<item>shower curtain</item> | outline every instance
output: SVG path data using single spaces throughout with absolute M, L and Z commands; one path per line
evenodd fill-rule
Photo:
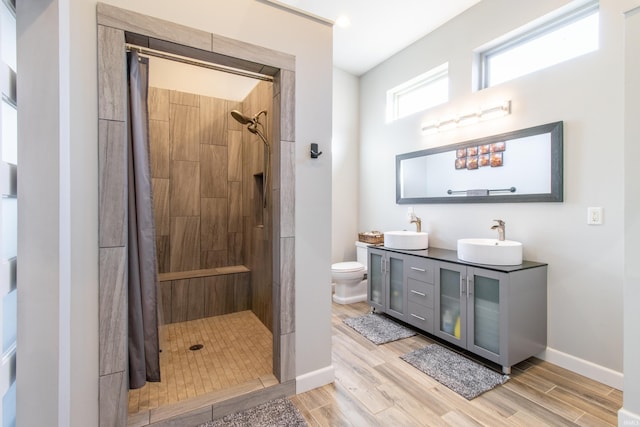
M 136 51 L 127 53 L 128 69 L 129 124 L 128 135 L 128 276 L 128 319 L 129 389 L 141 388 L 147 381 L 160 382 L 159 346 L 157 313 L 157 266 L 155 240 L 155 229 L 153 211 L 148 128 L 147 96 L 148 92 L 148 59 L 139 57 Z

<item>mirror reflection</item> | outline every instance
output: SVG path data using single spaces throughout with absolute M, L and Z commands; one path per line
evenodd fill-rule
M 442 147 L 398 155 L 396 159 L 396 199 L 398 204 L 419 203 L 467 203 L 490 202 L 527 202 L 562 201 L 562 121 Z

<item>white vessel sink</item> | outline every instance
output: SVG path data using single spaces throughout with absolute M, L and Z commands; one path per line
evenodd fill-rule
M 459 259 L 464 261 L 481 264 L 498 265 L 518 265 L 522 264 L 522 243 L 508 240 L 500 241 L 496 239 L 480 238 L 468 238 L 457 240 L 457 255 Z
M 384 233 L 384 246 L 389 248 L 396 249 L 413 250 L 428 249 L 428 233 L 424 232 L 408 231 L 390 231 Z

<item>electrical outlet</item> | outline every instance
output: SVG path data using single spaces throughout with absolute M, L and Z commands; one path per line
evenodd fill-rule
M 601 207 L 590 207 L 588 208 L 587 217 L 587 224 L 590 225 L 599 225 L 603 224 L 603 208 Z

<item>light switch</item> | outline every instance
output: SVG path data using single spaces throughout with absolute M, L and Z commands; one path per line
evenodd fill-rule
M 599 225 L 603 224 L 603 208 L 601 207 L 588 207 L 587 218 L 587 224 L 590 225 Z

